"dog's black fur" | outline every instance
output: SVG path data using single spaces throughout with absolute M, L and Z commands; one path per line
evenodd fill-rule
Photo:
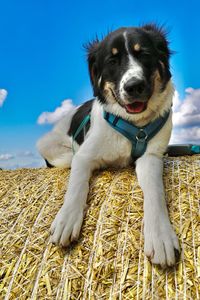
M 93 99 L 86 102 L 78 108 L 77 112 L 74 114 L 68 133 L 69 136 L 74 136 L 79 126 L 85 117 L 86 116 L 91 112 L 94 99 Z M 85 135 L 88 131 L 90 127 L 90 121 L 89 121 L 84 128 L 84 130 L 81 130 L 79 134 L 75 138 L 75 140 L 79 145 L 83 143 Z

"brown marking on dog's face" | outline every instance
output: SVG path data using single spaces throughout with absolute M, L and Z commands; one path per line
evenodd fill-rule
M 141 49 L 141 45 L 138 43 L 137 43 L 133 45 L 133 50 L 137 52 L 139 52 Z
M 115 92 L 115 84 L 111 82 L 107 81 L 106 81 L 104 85 L 104 94 L 108 101 L 108 102 L 113 103 L 117 102 L 116 101 L 116 96 L 114 90 Z
M 154 93 L 156 94 L 160 93 L 162 85 L 162 82 L 159 71 L 157 69 L 153 75 L 153 87 L 154 85 L 153 91 L 153 95 Z
M 112 48 L 112 54 L 114 55 L 118 54 L 118 49 L 116 48 Z

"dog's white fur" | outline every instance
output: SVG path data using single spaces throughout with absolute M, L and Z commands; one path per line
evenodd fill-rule
M 139 62 L 135 60 L 131 54 L 130 55 L 128 44 L 127 34 L 128 33 L 124 32 L 125 45 L 129 60 L 129 66 L 127 70 L 122 77 L 120 84 L 119 91 L 120 97 L 123 101 L 124 103 L 129 104 L 128 100 L 127 102 L 126 99 L 126 95 L 127 95 L 124 89 L 124 85 L 129 81 L 129 79 L 133 78 L 142 80 L 143 78 L 143 71 L 142 67 L 139 63 Z
M 108 166 L 123 167 L 129 165 L 130 161 L 131 143 L 126 138 L 109 126 L 107 122 L 103 119 L 103 105 L 96 99 L 93 105 L 91 116 L 91 126 L 83 143 L 80 147 L 76 146 L 77 151 L 73 157 L 72 151 L 72 139 L 66 134 L 69 130 L 71 119 L 76 110 L 69 112 L 55 127 L 51 132 L 38 141 L 37 146 L 42 156 L 48 160 L 52 165 L 60 167 L 71 167 L 71 172 L 67 191 L 63 205 L 59 211 L 51 227 L 51 241 L 56 244 L 67 246 L 70 242 L 78 238 L 83 220 L 87 197 L 89 189 L 89 180 L 93 170 Z M 152 262 L 164 266 L 170 266 L 175 264 L 175 257 L 174 248 L 179 249 L 179 243 L 170 223 L 166 206 L 162 179 L 163 167 L 162 156 L 166 149 L 170 138 L 172 126 L 172 117 L 171 113 L 166 123 L 160 131 L 152 138 L 148 144 L 145 154 L 136 161 L 136 171 L 139 183 L 144 193 L 144 220 L 145 254 L 150 257 Z M 148 103 L 147 109 L 140 114 L 128 115 L 129 121 L 133 121 L 137 126 L 143 126 L 171 109 L 172 100 L 174 89 L 170 80 L 164 92 L 160 93 L 156 90 Z M 127 113 L 120 105 L 111 103 L 104 106 L 105 110 L 127 119 Z

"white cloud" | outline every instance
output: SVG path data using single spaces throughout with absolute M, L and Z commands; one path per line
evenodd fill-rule
M 43 158 L 36 155 L 36 153 L 27 150 L 16 153 L 12 154 L 8 153 L 4 153 L 0 154 L 0 168 L 5 169 L 28 168 L 39 167 L 45 166 L 45 163 Z
M 181 104 L 181 102 L 179 94 L 177 90 L 176 89 L 174 94 L 173 101 L 173 111 L 174 113 L 178 111 Z
M 34 153 L 28 150 L 23 153 L 25 157 L 26 156 L 29 156 L 30 157 L 34 156 Z
M 173 120 L 173 124 L 180 127 L 185 126 L 191 126 L 200 125 L 200 89 L 187 88 L 185 91 L 186 93 L 186 98 L 181 101 L 177 92 L 176 93 L 174 99 L 175 104 L 174 109 Z
M 0 160 L 2 161 L 6 161 L 14 158 L 15 157 L 11 154 L 7 153 L 3 154 L 0 154 Z
M 26 151 L 22 151 L 18 153 L 17 152 L 17 156 L 24 157 L 35 157 L 35 153 L 33 153 L 33 152 L 29 150 L 24 150 Z
M 176 90 L 175 94 L 173 101 L 174 105 L 173 106 L 173 129 L 171 138 L 170 143 L 200 143 L 200 89 L 187 88 L 185 91 L 186 93 L 185 99 L 181 100 L 179 95 Z
M 200 144 L 200 127 L 194 126 L 195 127 L 191 127 L 175 129 L 173 130 L 172 135 L 170 142 L 172 144 L 185 144 L 183 143 L 190 144 L 188 143 Z
M 72 100 L 68 99 L 62 102 L 60 107 L 58 107 L 52 112 L 43 112 L 38 118 L 37 123 L 41 125 L 42 124 L 53 124 L 57 122 L 59 120 L 69 111 L 73 109 L 74 109 L 74 105 L 72 104 Z
M 7 96 L 8 92 L 4 89 L 0 89 L 0 107 L 4 105 L 3 104 Z

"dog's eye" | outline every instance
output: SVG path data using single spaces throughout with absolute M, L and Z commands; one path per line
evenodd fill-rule
M 147 58 L 151 56 L 151 54 L 149 50 L 145 48 L 144 48 L 139 51 L 134 51 L 134 56 L 140 58 Z
M 115 66 L 118 62 L 117 58 L 111 58 L 109 59 L 108 59 L 107 63 L 111 66 Z

